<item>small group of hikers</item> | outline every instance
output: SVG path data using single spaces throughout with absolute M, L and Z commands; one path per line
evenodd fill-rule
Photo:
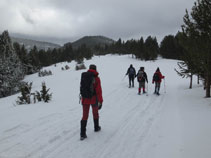
M 134 87 L 134 80 L 137 76 L 137 80 L 139 84 L 138 92 L 139 96 L 141 93 L 141 89 L 143 89 L 143 93 L 146 93 L 145 83 L 146 81 L 148 84 L 148 80 L 146 72 L 144 71 L 144 67 L 140 67 L 140 68 L 137 73 L 136 75 L 136 71 L 132 64 L 131 64 L 126 73 L 127 76 L 128 74 L 129 82 L 129 89 L 131 86 Z M 153 76 L 152 83 L 154 84 L 155 82 L 155 87 L 154 94 L 155 94 L 159 95 L 160 87 L 162 79 L 163 79 L 166 77 L 162 75 L 160 71 L 159 67 L 158 67 L 155 72 Z
M 83 140 L 87 137 L 86 132 L 87 120 L 88 120 L 90 105 L 92 108 L 93 117 L 94 125 L 94 131 L 97 132 L 101 130 L 101 126 L 99 124 L 99 114 L 98 109 L 99 111 L 102 107 L 103 99 L 102 95 L 102 91 L 100 78 L 99 78 L 96 65 L 92 64 L 91 64 L 88 71 L 87 72 L 83 72 L 81 76 L 80 88 L 80 92 L 83 112 L 81 121 L 80 122 L 80 139 Z M 149 83 L 148 82 L 147 75 L 144 71 L 144 67 L 141 67 L 137 74 L 136 73 L 135 69 L 132 64 L 131 64 L 126 74 L 127 75 L 129 76 L 129 87 L 134 87 L 134 80 L 136 76 L 137 78 L 139 83 L 139 87 L 138 91 L 139 95 L 141 92 L 141 88 L 143 88 L 143 93 L 146 93 L 145 88 L 145 82 Z M 159 95 L 160 84 L 162 79 L 164 78 L 161 73 L 158 67 L 153 77 L 153 79 L 152 83 L 155 83 L 155 93 Z

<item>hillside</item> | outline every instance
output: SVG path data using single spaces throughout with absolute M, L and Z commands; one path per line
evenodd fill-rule
M 77 48 L 83 44 L 86 44 L 86 46 L 91 47 L 96 46 L 94 45 L 99 45 L 103 46 L 105 45 L 109 45 L 115 42 L 115 41 L 109 38 L 102 36 L 86 36 L 82 38 L 80 38 L 80 39 L 76 41 L 71 43 L 73 48 Z
M 28 50 L 32 49 L 34 46 L 35 44 L 39 50 L 41 49 L 46 50 L 55 48 L 59 48 L 60 46 L 60 45 L 52 43 L 42 41 L 38 41 L 29 39 L 19 38 L 15 37 L 11 37 L 11 39 L 13 43 L 16 42 L 22 45 L 24 44 L 25 48 Z
M 193 89 L 188 89 L 189 83 L 189 79 L 184 79 L 178 76 L 174 69 L 177 68 L 177 60 L 159 59 L 155 61 L 143 61 L 137 60 L 128 55 L 121 56 L 113 55 L 108 55 L 104 56 L 96 56 L 89 60 L 84 61 L 87 68 L 90 64 L 96 64 L 101 80 L 104 101 L 102 108 L 99 112 L 100 116 L 100 124 L 102 129 L 99 133 L 94 132 L 92 109 L 90 109 L 89 118 L 87 126 L 87 139 L 80 141 L 80 122 L 82 114 L 82 107 L 79 103 L 79 94 L 81 73 L 87 70 L 76 71 L 75 66 L 76 62 L 66 63 L 61 63 L 43 68 L 46 70 L 51 70 L 54 75 L 43 77 L 38 77 L 38 73 L 24 77 L 26 82 L 33 82 L 32 92 L 40 91 L 42 82 L 46 83 L 47 88 L 50 88 L 49 92 L 53 94 L 52 102 L 47 103 L 40 102 L 35 104 L 19 105 L 14 105 L 15 101 L 20 94 L 0 99 L 0 158 L 88 158 L 211 158 L 211 141 L 210 137 L 211 129 L 210 123 L 211 117 L 211 98 L 207 99 L 203 98 L 204 95 L 203 84 L 198 85 L 194 76 Z M 137 71 L 141 65 L 145 67 L 149 82 L 146 86 L 147 94 L 137 95 L 138 89 L 138 83 L 135 79 L 135 88 L 128 88 L 128 79 L 125 74 L 130 64 L 133 64 Z M 161 84 L 160 96 L 154 95 L 154 84 L 152 84 L 152 76 L 158 66 L 165 77 Z M 60 70 L 67 64 L 71 69 L 64 71 Z

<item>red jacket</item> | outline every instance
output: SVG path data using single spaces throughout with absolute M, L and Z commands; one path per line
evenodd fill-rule
M 152 83 L 156 82 L 161 83 L 162 80 L 165 76 L 162 75 L 160 71 L 156 71 L 154 74 L 155 76 L 156 72 L 159 76 L 159 80 L 158 81 L 154 81 L 154 78 L 152 82 Z
M 87 70 L 90 72 L 93 72 L 95 76 L 95 80 L 94 87 L 96 93 L 93 97 L 89 99 L 90 98 L 82 98 L 82 102 L 83 106 L 85 104 L 96 104 L 96 100 L 97 101 L 102 103 L 103 102 L 102 91 L 100 78 L 98 77 L 99 73 L 95 70 L 91 69 Z

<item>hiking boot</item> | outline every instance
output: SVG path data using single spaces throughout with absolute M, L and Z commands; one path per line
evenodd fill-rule
M 86 131 L 87 120 L 81 120 L 80 124 L 81 122 L 81 130 L 80 135 L 82 141 L 84 139 L 87 138 Z
M 99 126 L 95 128 L 94 131 L 97 132 L 101 130 L 101 127 Z
M 101 127 L 99 125 L 99 119 L 94 119 L 94 131 L 97 132 L 101 130 Z
M 87 138 L 87 137 L 86 133 L 85 135 L 81 135 L 80 140 L 83 140 Z

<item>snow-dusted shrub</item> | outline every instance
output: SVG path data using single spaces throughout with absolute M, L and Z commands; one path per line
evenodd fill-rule
M 71 68 L 67 65 L 64 66 L 66 67 L 62 67 L 61 70 L 67 70 Z
M 83 64 L 85 63 L 80 63 L 82 64 L 76 64 L 75 70 L 79 70 L 86 69 L 85 65 Z
M 65 65 L 65 69 L 67 70 L 71 68 L 67 65 Z
M 40 71 L 38 72 L 38 76 L 41 77 L 52 75 L 52 73 L 49 69 L 49 71 L 45 70 L 44 71 Z

